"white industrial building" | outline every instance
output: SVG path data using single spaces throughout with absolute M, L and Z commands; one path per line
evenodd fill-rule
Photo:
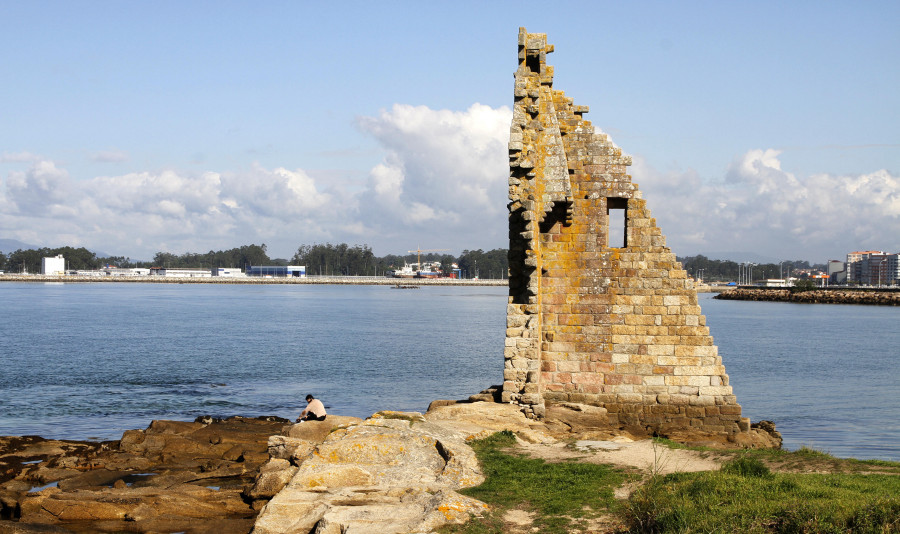
M 152 276 L 181 277 L 179 278 L 207 278 L 212 276 L 211 270 L 205 269 L 177 268 L 152 267 L 149 273 Z
M 65 260 L 62 254 L 52 257 L 46 257 L 42 258 L 41 274 L 44 275 L 58 276 L 65 275 Z
M 245 273 L 239 268 L 229 268 L 220 267 L 212 269 L 212 276 L 229 277 L 246 277 Z

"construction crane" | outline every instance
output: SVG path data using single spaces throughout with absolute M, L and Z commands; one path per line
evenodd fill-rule
M 421 252 L 442 252 L 450 250 L 448 249 L 417 249 L 415 250 L 410 250 L 406 253 L 410 254 L 415 253 L 417 254 L 417 269 L 421 269 L 421 262 L 420 260 Z

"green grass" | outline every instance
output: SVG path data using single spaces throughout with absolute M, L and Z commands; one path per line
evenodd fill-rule
M 381 417 L 382 419 L 391 420 L 403 420 L 409 422 L 411 427 L 416 423 L 425 421 L 421 415 L 411 415 L 403 412 L 385 411 L 380 411 L 373 415 Z
M 849 458 L 837 458 L 827 453 L 806 447 L 802 447 L 795 451 L 790 451 L 778 449 L 758 449 L 742 451 L 738 453 L 733 453 L 724 452 L 723 455 L 745 456 L 759 459 L 767 463 L 771 469 L 779 471 L 803 471 L 810 472 L 814 471 L 846 473 L 861 473 L 900 474 L 900 462 L 895 462 L 879 460 L 860 460 Z
M 443 527 L 442 534 L 499 534 L 508 530 L 502 516 L 513 508 L 533 513 L 533 531 L 543 533 L 586 532 L 585 519 L 602 514 L 616 514 L 630 532 L 717 533 L 821 533 L 900 534 L 900 463 L 871 460 L 842 459 L 808 448 L 792 451 L 775 450 L 709 451 L 729 459 L 719 471 L 651 476 L 627 501 L 615 502 L 612 490 L 625 482 L 628 475 L 611 467 L 579 462 L 549 463 L 515 454 L 515 435 L 506 431 L 472 443 L 487 478 L 482 485 L 461 492 L 490 504 L 491 512 L 464 525 Z M 694 449 L 662 439 L 656 439 L 660 446 Z M 778 472 L 785 469 L 798 472 Z
M 463 490 L 463 494 L 479 499 L 491 506 L 492 512 L 483 518 L 473 520 L 464 525 L 446 527 L 439 532 L 473 534 L 500 533 L 504 531 L 502 517 L 507 510 L 517 508 L 534 513 L 534 526 L 542 533 L 568 533 L 579 527 L 583 518 L 591 517 L 607 511 L 615 502 L 613 490 L 624 482 L 625 476 L 620 472 L 608 466 L 576 462 L 548 463 L 540 459 L 531 459 L 508 451 L 515 446 L 515 437 L 510 431 L 504 431 L 472 443 L 486 476 L 485 482 L 479 486 Z
M 624 507 L 624 515 L 633 532 L 675 532 L 687 534 L 696 532 L 801 533 L 900 533 L 900 477 L 893 475 L 867 474 L 795 474 L 773 473 L 757 458 L 747 455 L 725 463 L 721 471 L 694 473 L 679 473 L 653 478 L 634 492 Z

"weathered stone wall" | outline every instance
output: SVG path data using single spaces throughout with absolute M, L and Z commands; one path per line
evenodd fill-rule
M 543 35 L 519 29 L 519 65 L 515 77 L 515 104 L 509 144 L 510 168 L 509 186 L 510 272 L 503 401 L 519 403 L 528 416 L 542 417 L 547 403 L 575 402 L 606 407 L 612 425 L 638 425 L 655 432 L 675 428 L 717 433 L 747 430 L 750 421 L 744 420 L 698 304 L 696 292 L 665 241 L 637 187 L 626 172 L 631 160 L 606 136 L 582 118 L 588 107 L 576 105 L 564 92 L 553 89 L 553 68 L 546 63 L 546 55 L 554 50 Z M 610 210 L 624 210 L 624 243 L 610 243 Z

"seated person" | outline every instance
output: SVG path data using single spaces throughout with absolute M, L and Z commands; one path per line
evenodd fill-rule
M 295 422 L 308 421 L 324 421 L 326 417 L 325 407 L 321 401 L 308 394 L 306 398 L 308 405 L 301 413 Z

